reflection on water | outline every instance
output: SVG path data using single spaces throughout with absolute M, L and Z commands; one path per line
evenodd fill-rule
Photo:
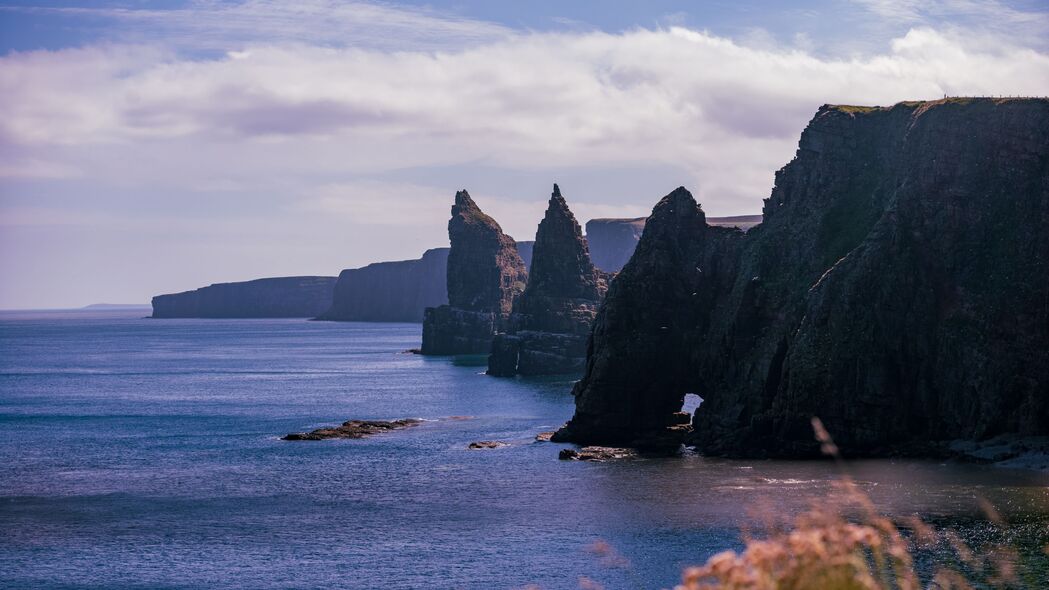
M 558 462 L 558 445 L 534 442 L 535 433 L 556 428 L 571 415 L 570 382 L 563 379 L 493 379 L 480 374 L 477 364 L 400 353 L 419 344 L 418 325 L 340 324 L 286 320 L 219 321 L 141 320 L 131 313 L 63 317 L 0 317 L 0 466 L 0 586 L 304 588 L 322 586 L 508 588 L 535 582 L 546 588 L 572 588 L 582 574 L 612 587 L 673 586 L 681 569 L 725 548 L 740 548 L 740 526 L 761 522 L 762 513 L 788 516 L 804 510 L 832 487 L 838 473 L 831 462 L 729 461 L 692 455 L 601 463 Z M 978 497 L 988 498 L 1014 524 L 1013 538 L 1030 546 L 1049 536 L 1049 475 L 926 461 L 864 461 L 849 463 L 849 473 L 884 511 L 898 516 L 919 513 L 938 524 L 957 526 L 970 536 L 981 533 Z M 364 440 L 287 443 L 278 436 L 355 418 L 391 419 L 403 416 L 433 420 L 417 427 Z M 598 539 L 606 540 L 629 561 L 629 567 L 607 567 L 584 549 Z M 512 446 L 490 450 L 467 450 L 477 440 L 503 440 Z

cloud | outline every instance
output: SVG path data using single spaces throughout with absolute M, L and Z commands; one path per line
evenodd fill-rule
M 791 159 L 802 127 L 823 103 L 883 104 L 953 95 L 1049 95 L 1049 55 L 1002 37 L 989 38 L 917 26 L 872 55 L 832 58 L 808 52 L 805 37 L 786 47 L 766 39 L 756 46 L 684 27 L 621 32 L 483 33 L 483 42 L 409 50 L 286 41 L 297 34 L 227 46 L 222 54 L 192 57 L 157 44 L 102 44 L 73 49 L 12 53 L 0 58 L 0 147 L 6 164 L 0 168 L 0 213 L 19 210 L 19 232 L 3 238 L 8 251 L 34 252 L 34 240 L 51 240 L 35 266 L 58 267 L 63 234 L 42 229 L 68 204 L 99 214 L 97 232 L 115 237 L 136 227 L 148 228 L 149 247 L 127 271 L 143 279 L 141 298 L 160 289 L 169 264 L 201 265 L 200 273 L 184 269 L 180 277 L 243 277 L 246 269 L 271 275 L 329 271 L 387 258 L 406 258 L 445 242 L 444 228 L 454 190 L 466 187 L 512 236 L 529 240 L 545 206 L 551 182 L 559 181 L 581 223 L 595 216 L 638 216 L 681 183 L 696 193 L 710 216 L 759 212 L 776 170 Z M 183 245 L 190 234 L 197 253 L 206 243 L 214 253 L 185 260 Z M 108 255 L 135 248 L 114 240 Z M 84 256 L 93 242 L 68 243 Z M 453 21 L 441 36 L 474 23 Z M 274 3 L 254 2 L 254 10 L 273 9 Z M 403 18 L 438 18 L 428 13 L 412 13 Z M 258 25 L 280 29 L 282 19 Z
M 556 166 L 614 166 L 641 161 L 665 163 L 691 171 L 693 185 L 720 207 L 737 201 L 757 210 L 774 170 L 788 160 L 802 126 L 820 104 L 830 102 L 881 104 L 951 95 L 1049 94 L 1049 55 L 1004 44 L 977 46 L 933 29 L 915 29 L 895 40 L 887 52 L 866 58 L 820 59 L 796 48 L 758 49 L 702 32 L 673 27 L 667 30 L 637 30 L 622 34 L 526 34 L 455 52 L 400 52 L 307 46 L 256 46 L 215 59 L 193 60 L 139 47 L 120 46 L 12 54 L 0 59 L 0 105 L 7 115 L 0 123 L 2 140 L 16 156 L 31 154 L 38 163 L 50 147 L 63 146 L 63 159 L 37 167 L 57 170 L 94 168 L 100 175 L 121 175 L 98 155 L 120 154 L 121 168 L 143 158 L 168 157 L 184 180 L 186 167 L 215 176 L 258 177 L 260 185 L 271 185 L 268 176 L 320 177 L 372 175 L 402 168 L 441 166 L 473 161 L 523 169 Z M 163 169 L 134 166 L 120 181 L 177 181 Z
M 242 46 L 261 43 L 276 44 L 305 42 L 322 46 L 353 46 L 400 50 L 445 49 L 489 42 L 510 34 L 510 30 L 499 25 L 417 7 L 393 6 L 376 2 L 325 0 L 246 0 L 238 2 L 223 2 L 215 0 L 193 0 L 183 7 L 162 9 L 111 7 L 62 7 L 16 6 L 0 7 L 3 11 L 86 18 L 113 23 L 111 35 L 116 42 L 127 44 L 151 43 L 158 39 L 168 46 L 195 53 L 204 50 L 224 52 Z
M 962 32 L 966 35 L 1008 39 L 1045 48 L 1049 34 L 1049 13 L 1043 11 L 1027 11 L 998 0 L 852 0 L 856 4 L 888 25 L 899 24 L 911 27 L 928 27 L 939 26 L 944 29 Z

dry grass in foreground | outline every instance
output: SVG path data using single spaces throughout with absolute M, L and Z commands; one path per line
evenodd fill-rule
M 1024 588 L 1049 588 L 1049 579 L 1027 567 L 1017 550 L 1005 544 L 971 548 L 953 531 L 938 531 L 915 517 L 903 523 L 909 533 L 905 535 L 893 521 L 877 513 L 870 499 L 847 476 L 843 476 L 834 496 L 796 519 L 788 530 L 773 533 L 764 539 L 747 539 L 743 553 L 728 551 L 712 556 L 703 566 L 686 569 L 677 590 L 918 590 L 922 588 L 915 562 L 918 549 L 932 550 L 939 558 L 932 567 L 932 578 L 924 588 L 940 590 L 988 588 L 1001 589 Z M 840 461 L 838 450 L 820 421 L 814 418 L 813 427 L 825 453 Z M 999 527 L 1005 525 L 992 506 L 984 502 L 983 510 L 990 522 Z M 1043 550 L 1049 555 L 1049 544 Z

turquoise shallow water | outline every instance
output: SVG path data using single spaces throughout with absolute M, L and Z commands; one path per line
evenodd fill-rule
M 535 433 L 553 429 L 571 416 L 570 379 L 508 380 L 485 377 L 478 365 L 401 353 L 419 343 L 419 325 L 308 322 L 299 320 L 145 320 L 130 312 L 7 313 L 0 314 L 0 586 L 12 588 L 316 588 L 512 588 L 534 583 L 546 588 L 575 588 L 583 575 L 615 588 L 666 588 L 676 583 L 681 568 L 723 549 L 739 547 L 739 528 L 751 506 L 792 515 L 831 486 L 838 473 L 826 462 L 727 461 L 693 456 L 597 464 L 557 461 L 559 445 L 533 442 Z M 1049 478 L 1045 474 L 918 461 L 877 461 L 852 464 L 856 479 L 888 512 L 918 512 L 934 520 L 963 524 L 975 535 L 976 496 L 987 496 L 1010 518 L 1024 521 L 1017 534 L 1028 540 L 1042 535 L 1049 520 Z M 357 441 L 282 442 L 278 436 L 354 418 L 394 419 L 403 417 L 427 418 L 423 426 Z M 612 564 L 585 550 L 596 540 L 608 541 L 624 558 Z M 503 440 L 511 447 L 473 452 L 465 447 L 476 440 Z

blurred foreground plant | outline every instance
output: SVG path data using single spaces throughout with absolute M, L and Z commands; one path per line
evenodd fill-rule
M 921 587 L 915 564 L 917 548 L 935 548 L 952 557 L 940 561 L 927 588 L 939 590 L 982 588 L 1049 588 L 1049 579 L 1036 579 L 1037 573 L 1023 570 L 1023 564 L 1014 548 L 1001 544 L 974 550 L 952 531 L 938 532 L 915 516 L 904 524 L 911 533 L 905 536 L 894 522 L 876 512 L 870 499 L 848 476 L 843 475 L 833 496 L 797 518 L 788 530 L 771 533 L 767 539 L 747 539 L 744 552 L 724 551 L 713 556 L 703 566 L 686 569 L 677 590 L 917 590 Z M 824 453 L 841 462 L 837 447 L 818 418 L 812 418 L 813 428 Z M 990 503 L 980 502 L 989 521 L 999 528 L 1005 524 Z

